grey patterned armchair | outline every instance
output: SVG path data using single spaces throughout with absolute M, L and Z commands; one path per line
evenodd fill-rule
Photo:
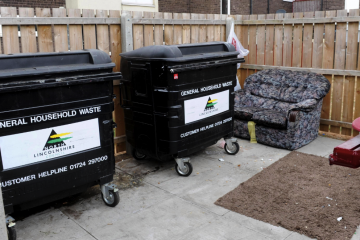
M 256 123 L 255 130 L 257 142 L 276 147 L 294 150 L 313 141 L 318 135 L 318 131 L 322 105 L 322 100 L 330 90 L 330 83 L 326 78 L 319 74 L 296 71 L 276 70 L 264 70 L 250 76 L 246 79 L 244 89 L 240 90 L 235 93 L 235 111 L 234 132 L 235 136 L 246 139 L 250 139 L 248 128 L 248 121 L 252 121 Z

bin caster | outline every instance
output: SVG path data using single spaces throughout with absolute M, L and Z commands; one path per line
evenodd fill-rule
M 147 156 L 146 155 L 139 152 L 138 150 L 134 149 L 132 151 L 132 155 L 135 159 L 139 161 L 144 160 L 145 160 Z
M 15 223 L 15 219 L 10 216 L 7 216 L 6 219 L 6 223 L 8 238 L 8 240 L 16 240 L 16 234 Z
M 235 138 L 229 138 L 224 140 L 227 142 L 225 143 L 224 148 L 227 154 L 232 155 L 234 155 L 238 153 L 240 149 L 240 147 L 238 143 L 237 144 L 237 139 Z
M 111 184 L 109 183 L 107 184 L 101 185 L 102 198 L 105 204 L 110 207 L 114 207 L 120 202 L 120 198 L 118 190 L 115 184 Z
M 190 162 L 190 158 L 177 158 L 176 157 L 175 162 L 176 160 L 175 169 L 178 174 L 179 175 L 185 177 L 189 176 L 192 173 L 193 169 L 192 164 Z

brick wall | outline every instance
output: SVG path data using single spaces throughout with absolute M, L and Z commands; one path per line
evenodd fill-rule
M 0 0 L 0 7 L 25 7 L 38 8 L 36 7 L 45 8 L 52 8 L 65 7 L 65 0 Z
M 193 13 L 216 14 L 220 14 L 220 0 L 159 0 L 159 12 Z M 250 0 L 231 0 L 231 14 L 236 15 L 246 15 L 250 14 Z M 287 12 L 293 12 L 293 3 L 280 0 L 270 0 L 270 13 L 276 13 L 276 10 L 283 9 Z M 323 5 L 324 11 L 329 10 L 339 10 L 344 9 L 345 4 L 345 0 L 322 0 L 324 1 Z M 267 0 L 253 0 L 253 14 L 267 14 Z
M 163 12 L 184 13 L 191 13 L 212 14 L 219 14 L 220 12 L 220 0 L 158 0 L 159 8 L 159 12 Z
M 212 14 L 220 14 L 220 0 L 190 0 L 189 11 L 189 13 L 193 13 Z M 179 2 L 183 1 L 187 2 L 189 0 L 176 0 L 176 2 Z
M 250 0 L 231 0 L 231 4 L 230 9 L 232 15 L 249 15 L 250 13 Z M 259 0 L 261 1 L 263 0 Z
M 324 1 L 323 3 L 323 7 L 324 11 L 331 10 L 341 10 L 345 8 L 345 0 L 322 0 Z
M 189 5 L 190 5 L 188 0 L 177 1 L 171 0 L 158 0 L 159 8 L 159 12 L 168 12 L 185 13 L 189 13 Z
M 276 11 L 280 9 L 284 9 L 287 13 L 289 13 L 293 12 L 293 6 L 292 2 L 286 2 L 282 0 L 270 0 L 270 14 L 272 13 L 276 13 Z M 260 0 L 255 0 L 258 1 Z M 267 12 L 263 13 L 264 14 Z
M 267 14 L 267 0 L 253 0 L 253 14 Z M 270 3 L 274 2 L 274 0 L 270 0 Z

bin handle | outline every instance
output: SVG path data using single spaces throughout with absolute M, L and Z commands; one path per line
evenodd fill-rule
M 122 91 L 121 90 L 123 84 L 121 81 L 119 84 L 119 101 L 120 107 L 126 110 L 130 110 L 131 109 L 130 106 L 127 106 L 123 105 Z
M 237 58 L 235 59 L 222 60 L 216 61 L 206 62 L 202 62 L 198 64 L 181 65 L 171 66 L 167 67 L 169 68 L 171 73 L 177 73 L 192 70 L 196 70 L 210 68 L 225 65 L 229 65 L 231 64 L 242 63 L 246 61 L 242 58 Z

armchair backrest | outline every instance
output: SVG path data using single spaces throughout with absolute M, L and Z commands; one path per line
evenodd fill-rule
M 330 89 L 330 83 L 323 75 L 302 71 L 292 71 L 286 70 L 272 69 L 270 70 L 263 70 L 249 76 L 245 81 L 244 89 L 248 95 L 249 94 L 261 97 L 268 98 L 291 103 L 297 103 L 309 99 L 315 99 L 319 100 L 326 96 Z

